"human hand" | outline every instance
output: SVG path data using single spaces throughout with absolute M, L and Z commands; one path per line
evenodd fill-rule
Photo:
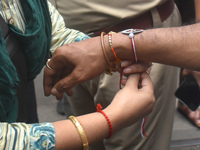
M 187 69 L 183 69 L 182 74 L 184 76 L 193 75 L 193 76 L 197 82 L 200 87 L 200 72 L 198 71 L 191 70 Z
M 151 62 L 147 62 L 139 61 L 136 63 L 134 61 L 128 60 L 124 60 L 123 62 L 122 60 L 121 67 L 122 67 L 124 68 L 123 73 L 126 74 L 139 73 L 144 72 L 148 70 L 149 74 L 150 72 L 150 68 L 152 65 L 152 63 Z
M 52 93 L 57 99 L 61 99 L 63 97 L 63 93 L 65 92 L 69 95 L 73 95 L 72 88 L 75 84 L 94 78 L 95 77 L 96 77 L 105 71 L 107 67 L 107 64 L 102 51 L 101 49 L 101 45 L 99 37 L 95 37 L 97 38 L 93 38 L 82 41 L 64 45 L 58 48 L 51 59 L 51 61 L 47 64 L 54 70 L 51 70 L 45 67 L 44 74 L 44 87 L 45 95 L 48 96 Z
M 151 112 L 155 101 L 153 84 L 149 76 L 145 71 L 144 73 L 138 74 L 133 74 L 129 76 L 127 80 L 123 80 L 122 83 L 125 84 L 125 87 L 117 93 L 112 102 L 104 111 L 108 116 L 112 123 L 114 131 L 115 130 L 121 129 L 130 125 L 147 115 Z

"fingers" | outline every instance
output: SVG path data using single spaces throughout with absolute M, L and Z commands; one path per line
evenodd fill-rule
M 83 80 L 81 80 L 81 76 L 79 72 L 75 70 L 77 69 L 75 68 L 72 73 L 60 80 L 56 83 L 51 91 L 51 93 L 55 96 L 60 98 L 65 91 L 68 94 L 66 95 L 72 96 L 73 94 L 72 87 L 78 83 L 79 83 Z
M 53 59 L 49 61 L 48 61 L 45 68 L 44 69 L 43 84 L 44 92 L 45 96 L 49 96 L 51 93 L 51 89 L 52 89 L 54 84 L 56 71 L 60 68 L 58 67 L 62 67 L 61 66 L 60 64 L 56 64 L 58 63 L 58 59 L 51 58 Z M 54 62 L 54 63 L 51 62 L 55 61 Z M 61 60 L 60 58 L 59 60 Z
M 44 92 L 45 96 L 49 96 L 51 94 L 52 88 L 53 88 L 55 83 L 59 80 L 63 78 L 63 76 L 67 76 L 68 75 L 65 70 L 71 70 L 72 67 L 68 67 L 65 57 L 61 55 L 57 55 L 59 56 L 52 57 L 50 61 L 46 64 L 49 66 L 44 68 L 43 84 Z M 60 93 L 54 96 L 58 96 L 60 100 L 60 98 L 63 94 L 64 91 Z M 69 89 L 71 88 L 67 89 L 69 90 L 68 93 L 72 93 Z
M 124 68 L 123 73 L 125 74 L 138 73 L 146 71 L 151 65 L 151 63 L 144 62 L 140 62 L 132 64 L 130 64 L 130 62 L 127 61 L 127 64 L 129 64 L 126 68 Z
M 51 94 L 51 90 L 54 84 L 53 74 L 54 76 L 55 72 L 51 70 L 49 70 L 49 69 L 45 67 L 44 70 L 43 82 L 44 94 L 45 96 L 49 96 Z
M 147 92 L 153 93 L 154 91 L 153 83 L 149 75 L 147 74 L 149 73 L 143 72 L 145 73 L 141 73 L 140 79 L 141 83 L 140 82 L 141 86 L 140 90 L 145 91 L 149 91 Z
M 137 89 L 138 89 L 138 86 L 140 78 L 140 74 L 131 74 L 128 78 L 127 80 L 123 80 L 123 84 L 125 81 L 125 87 L 127 88 L 131 88 L 132 90 Z
M 127 67 L 132 64 L 134 63 L 134 61 L 128 60 L 124 60 L 123 62 L 122 60 L 121 67 Z
M 152 93 L 153 93 L 154 89 L 152 81 L 148 74 L 149 73 L 143 72 L 145 73 L 137 74 L 133 74 L 128 77 L 128 79 L 124 79 L 122 80 L 122 84 L 126 86 L 124 87 L 137 89 L 144 91 L 148 91 Z M 139 87 L 141 88 L 138 88 Z

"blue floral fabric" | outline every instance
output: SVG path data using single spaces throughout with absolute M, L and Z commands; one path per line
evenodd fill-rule
M 42 150 L 54 150 L 55 146 L 55 131 L 53 125 L 50 123 L 39 123 L 35 124 L 15 123 L 10 124 L 6 123 L 0 123 L 0 149 L 8 150 L 13 149 L 24 149 L 37 150 L 35 149 Z

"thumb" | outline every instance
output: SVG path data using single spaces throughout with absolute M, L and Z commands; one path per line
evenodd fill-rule
M 140 74 L 136 73 L 138 74 L 133 74 L 129 75 L 129 76 L 126 82 L 125 87 L 125 88 L 138 89 L 139 82 L 140 76 Z
M 144 72 L 140 74 L 142 75 L 140 77 L 141 83 L 141 89 L 139 90 L 145 91 L 149 91 L 147 92 L 153 93 L 154 91 L 153 83 L 148 73 Z

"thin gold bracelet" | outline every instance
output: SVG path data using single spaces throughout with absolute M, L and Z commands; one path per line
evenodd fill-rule
M 106 33 L 105 32 L 101 32 L 101 36 L 100 37 L 102 49 L 103 52 L 107 62 L 109 66 L 109 70 L 106 70 L 105 73 L 109 75 L 112 75 L 112 72 L 115 65 L 115 63 L 109 61 L 109 58 L 108 58 L 104 44 L 104 36 Z
M 72 122 L 75 126 L 78 132 L 82 142 L 83 146 L 83 150 L 89 150 L 89 145 L 86 134 L 83 128 L 79 122 L 76 117 L 72 116 L 71 115 L 68 119 L 72 121 Z

